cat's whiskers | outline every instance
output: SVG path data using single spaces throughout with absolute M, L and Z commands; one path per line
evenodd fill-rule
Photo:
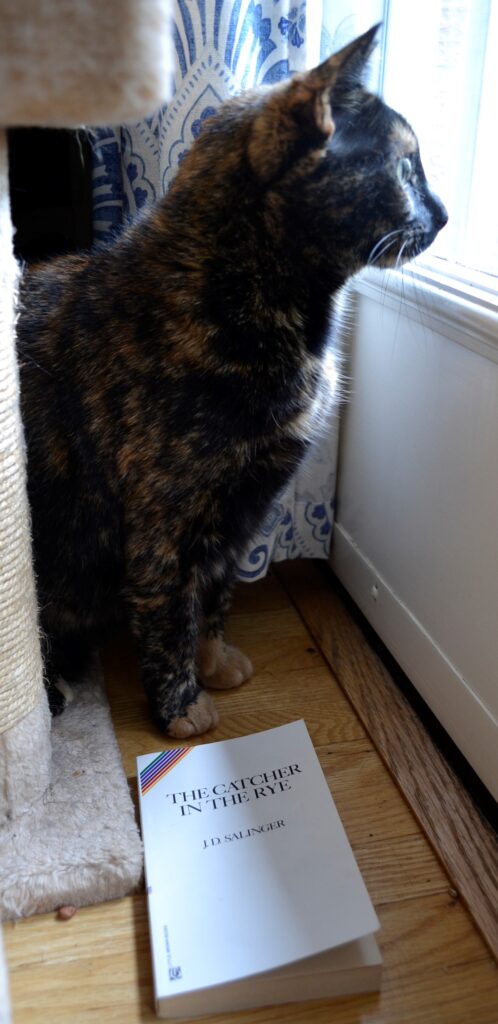
M 370 253 L 367 263 L 367 265 L 372 265 L 382 257 L 385 253 L 395 242 L 399 236 L 403 234 L 403 229 L 396 229 L 386 234 L 375 244 Z
M 402 244 L 396 260 L 395 267 L 394 269 L 399 270 L 402 265 L 401 261 L 404 252 L 408 244 L 409 239 L 405 239 Z
M 387 242 L 382 249 L 378 252 L 373 260 L 369 261 L 368 265 L 373 266 L 379 263 L 379 262 L 385 255 L 396 243 L 398 239 L 394 238 Z

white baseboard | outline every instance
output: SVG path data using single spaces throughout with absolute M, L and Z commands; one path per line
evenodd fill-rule
M 489 710 L 477 696 L 447 655 L 391 588 L 340 523 L 336 521 L 330 562 L 334 571 L 391 653 L 494 797 L 498 800 L 498 724 Z

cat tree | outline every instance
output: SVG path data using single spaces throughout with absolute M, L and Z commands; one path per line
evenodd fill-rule
M 25 458 L 19 406 L 19 386 L 15 347 L 15 310 L 18 269 L 13 255 L 9 195 L 6 126 L 16 125 L 64 127 L 134 122 L 170 98 L 168 0 L 71 0 L 0 0 L 0 221 L 0 884 L 0 918 L 51 910 L 65 903 L 80 905 L 124 895 L 135 887 L 141 875 L 142 855 L 134 814 L 97 667 L 78 691 L 78 696 L 61 718 L 51 722 L 43 684 L 30 539 L 30 522 L 25 483 Z

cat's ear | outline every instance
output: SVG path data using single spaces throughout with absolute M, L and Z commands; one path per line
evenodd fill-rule
M 332 57 L 331 61 L 335 57 L 342 58 L 339 70 L 334 83 L 331 99 L 333 105 L 347 105 L 348 99 L 353 97 L 358 88 L 365 85 L 369 69 L 370 59 L 378 43 L 379 35 L 382 23 L 378 23 Z
M 274 90 L 262 105 L 253 123 L 248 148 L 250 163 L 259 178 L 267 182 L 279 175 L 297 159 L 309 152 L 323 150 L 334 129 L 332 110 L 336 88 L 342 91 L 358 86 L 365 73 L 369 58 L 376 44 L 376 36 L 380 26 L 376 25 L 311 71 L 296 75 L 288 82 Z

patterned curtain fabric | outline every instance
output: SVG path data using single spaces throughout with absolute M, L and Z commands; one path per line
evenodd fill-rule
M 188 148 L 202 130 L 203 123 L 220 103 L 231 95 L 254 85 L 275 83 L 319 61 L 320 47 L 321 0 L 261 0 L 175 0 L 173 7 L 173 37 L 176 56 L 173 101 L 136 125 L 97 130 L 92 134 L 94 225 L 96 239 L 108 240 L 121 223 L 165 193 Z M 332 412 L 323 424 L 323 434 L 286 490 L 274 501 L 261 528 L 239 566 L 239 577 L 249 580 L 264 576 L 270 561 L 299 557 L 327 557 L 330 543 L 337 448 L 337 418 Z M 336 378 L 334 359 L 331 355 L 330 376 L 332 388 Z

